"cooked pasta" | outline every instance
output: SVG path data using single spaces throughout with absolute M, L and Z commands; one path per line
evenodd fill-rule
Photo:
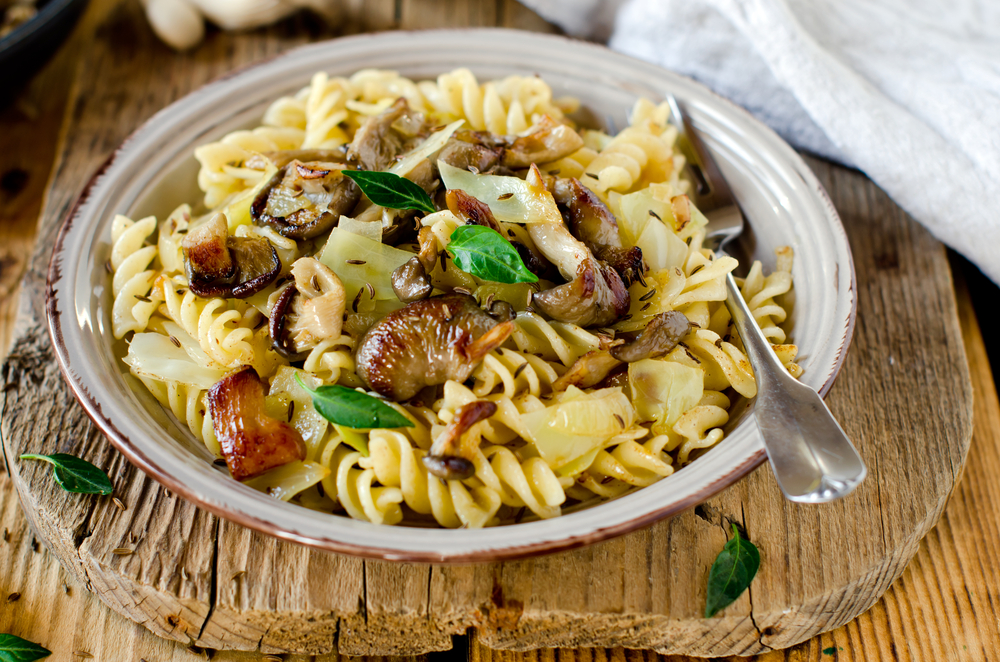
M 182 204 L 161 222 L 117 216 L 111 225 L 112 333 L 130 343 L 124 361 L 147 390 L 241 481 L 278 499 L 378 524 L 477 528 L 556 516 L 666 479 L 722 440 L 734 400 L 756 395 L 755 378 L 726 308 L 725 277 L 739 265 L 732 257 L 715 255 L 704 246 L 706 220 L 691 203 L 666 105 L 640 100 L 619 134 L 577 129 L 568 117 L 577 107 L 534 76 L 481 82 L 466 68 L 414 82 L 392 71 L 367 69 L 346 78 L 317 73 L 305 88 L 270 105 L 258 128 L 237 131 L 195 150 L 203 199 Z M 791 248 L 781 248 L 771 274 L 755 261 L 739 282 L 743 296 L 781 361 L 794 376 L 801 373 L 786 327 L 793 298 Z M 380 172 L 392 183 L 405 176 L 428 196 L 421 212 L 375 196 L 352 171 Z M 488 266 L 460 258 L 470 225 L 493 244 L 479 251 Z

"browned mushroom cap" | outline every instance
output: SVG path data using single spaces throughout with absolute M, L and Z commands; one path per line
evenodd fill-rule
M 537 123 L 534 131 L 526 136 L 516 138 L 507 145 L 502 157 L 502 166 L 514 169 L 526 168 L 535 163 L 546 163 L 566 157 L 585 146 L 583 140 L 578 133 L 568 126 L 557 123 L 548 116 L 544 116 L 541 121 Z
M 191 291 L 200 297 L 222 297 L 245 298 L 263 289 L 277 277 L 281 269 L 281 263 L 274 248 L 267 239 L 255 237 L 229 237 L 226 216 L 220 213 L 198 228 L 188 233 L 181 244 L 185 257 L 185 269 Z
M 335 225 L 340 216 L 354 208 L 361 196 L 360 190 L 354 182 L 343 175 L 344 165 L 327 162 L 303 162 L 292 160 L 278 171 L 260 191 L 251 206 L 251 217 L 256 224 L 270 226 L 282 235 L 294 239 L 310 239 L 327 231 Z
M 393 290 L 400 301 L 407 303 L 428 298 L 433 290 L 432 282 L 429 275 L 437 262 L 440 251 L 437 240 L 430 227 L 423 227 L 418 234 L 419 253 L 394 271 L 391 278 Z
M 433 443 L 428 454 L 422 458 L 422 462 L 431 474 L 445 479 L 462 480 L 474 475 L 473 455 L 474 447 L 467 442 L 466 432 L 476 424 L 494 415 L 497 410 L 497 405 L 491 401 L 480 400 L 463 405 L 456 411 L 453 419 Z
M 460 169 L 481 173 L 491 172 L 499 165 L 504 152 L 502 141 L 495 140 L 491 134 L 479 132 L 459 131 L 452 136 L 441 150 L 437 158 L 442 161 Z
M 212 418 L 213 428 L 232 476 L 241 481 L 261 474 L 276 467 L 305 458 L 305 445 L 299 433 L 286 423 L 265 415 L 264 385 L 253 368 L 248 367 L 224 378 L 215 384 L 207 393 L 207 401 Z
M 633 362 L 648 358 L 655 358 L 666 354 L 675 348 L 693 326 L 685 315 L 678 311 L 668 311 L 654 316 L 636 339 L 628 343 L 611 348 L 609 353 L 617 359 L 624 362 Z
M 450 294 L 411 303 L 403 308 L 390 313 L 369 329 L 359 345 L 356 354 L 357 373 L 373 390 L 395 401 L 405 401 L 415 396 L 425 386 L 442 384 L 449 380 L 465 381 L 486 354 L 502 344 L 514 329 L 513 321 L 498 323 L 478 306 L 474 298 L 463 294 Z
M 446 203 L 450 211 L 466 224 L 473 224 L 490 228 L 499 233 L 503 231 L 488 205 L 460 189 L 449 189 L 446 195 Z
M 640 274 L 646 272 L 641 249 L 637 247 L 626 249 L 622 247 L 617 220 L 614 215 L 596 194 L 574 178 L 561 178 L 555 180 L 550 189 L 566 220 L 573 235 L 582 241 L 592 252 L 596 258 L 607 263 L 618 272 L 627 286 Z
M 595 259 L 590 255 L 579 263 L 576 277 L 571 282 L 534 294 L 532 301 L 543 312 L 554 319 L 583 326 L 609 326 L 626 314 L 630 306 L 630 296 L 619 275 L 614 270 Z
M 410 109 L 405 98 L 399 98 L 388 108 L 379 115 L 368 118 L 355 134 L 347 154 L 349 160 L 358 164 L 361 169 L 373 171 L 382 171 L 387 169 L 398 155 L 406 151 L 409 142 L 426 131 L 422 114 Z

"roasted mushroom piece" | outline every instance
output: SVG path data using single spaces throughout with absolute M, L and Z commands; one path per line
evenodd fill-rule
M 456 412 L 453 419 L 433 443 L 428 454 L 422 458 L 422 462 L 430 473 L 444 479 L 461 480 L 471 477 L 475 472 L 473 457 L 474 447 L 465 441 L 469 438 L 466 434 L 475 424 L 487 419 L 496 413 L 497 405 L 491 401 L 479 400 L 462 405 Z
M 389 314 L 369 329 L 359 344 L 356 354 L 357 373 L 369 387 L 380 394 L 398 402 L 411 399 L 425 386 L 442 384 L 449 380 L 465 381 L 488 353 L 503 343 L 514 329 L 513 321 L 499 323 L 480 308 L 473 297 L 465 294 L 450 294 L 411 303 Z
M 294 239 L 310 239 L 327 231 L 335 225 L 341 215 L 350 212 L 361 198 L 360 190 L 351 179 L 343 175 L 345 164 L 321 161 L 305 162 L 292 160 L 280 169 L 260 191 L 251 205 L 251 217 L 256 224 L 272 227 L 281 235 Z
M 401 97 L 379 115 L 369 118 L 356 132 L 347 154 L 349 160 L 358 164 L 360 169 L 372 171 L 383 171 L 390 167 L 397 156 L 406 151 L 415 142 L 426 133 L 426 125 L 422 114 L 410 109 L 406 99 Z
M 641 250 L 638 246 L 626 249 L 622 246 L 617 221 L 614 215 L 595 193 L 574 178 L 559 178 L 554 181 L 551 191 L 573 235 L 585 243 L 597 259 L 607 263 L 618 272 L 626 286 L 646 271 Z
M 513 170 L 527 168 L 536 163 L 548 163 L 568 156 L 584 146 L 584 141 L 577 132 L 568 126 L 556 122 L 546 115 L 536 124 L 531 133 L 513 139 L 506 145 L 500 164 Z
M 620 364 L 634 362 L 648 358 L 655 358 L 665 355 L 675 348 L 689 331 L 692 325 L 685 315 L 677 311 L 669 311 L 655 316 L 638 336 L 630 342 L 615 345 L 607 349 L 594 350 L 578 358 L 566 373 L 553 383 L 553 390 L 557 391 L 564 390 L 571 385 L 581 388 L 588 388 L 603 382 Z
M 200 297 L 222 297 L 245 298 L 263 289 L 277 277 L 281 269 L 281 263 L 274 248 L 267 239 L 259 237 L 233 237 L 228 235 L 228 223 L 225 214 L 217 213 L 205 223 L 187 233 L 181 245 L 185 258 L 185 269 L 191 291 Z
M 295 282 L 288 285 L 279 296 L 272 309 L 269 320 L 269 331 L 274 349 L 290 360 L 300 359 L 302 354 L 327 339 L 340 337 L 346 304 L 346 293 L 343 284 L 334 272 L 314 258 L 304 257 L 295 261 L 290 270 Z
M 269 470 L 293 461 L 304 459 L 306 450 L 302 437 L 295 429 L 286 423 L 266 415 L 264 385 L 253 368 L 247 367 L 220 380 L 208 391 L 207 400 L 212 419 L 213 428 L 221 447 L 222 452 L 233 478 L 240 481 L 257 476 Z
M 447 142 L 438 155 L 437 159 L 463 170 L 467 170 L 477 173 L 492 173 L 500 163 L 504 152 L 502 141 L 495 140 L 491 134 L 479 132 L 463 131 L 457 131 Z
M 405 304 L 428 298 L 433 290 L 430 275 L 438 258 L 439 252 L 436 239 L 430 227 L 423 227 L 418 234 L 419 253 L 395 270 L 391 277 L 392 288 L 398 299 Z

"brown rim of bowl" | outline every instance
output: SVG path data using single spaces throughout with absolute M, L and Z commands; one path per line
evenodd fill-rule
M 618 524 L 554 541 L 546 541 L 513 547 L 469 552 L 454 555 L 429 552 L 395 551 L 326 538 L 307 537 L 286 531 L 272 523 L 244 513 L 234 513 L 214 503 L 203 501 L 183 482 L 166 472 L 142 453 L 102 410 L 85 385 L 79 382 L 68 367 L 61 323 L 62 312 L 55 306 L 54 285 L 61 277 L 61 256 L 66 236 L 76 220 L 81 206 L 87 201 L 93 188 L 135 136 L 156 118 L 161 109 L 133 130 L 93 174 L 60 224 L 47 270 L 45 306 L 48 330 L 54 346 L 58 366 L 73 395 L 96 426 L 129 461 L 166 488 L 186 498 L 189 502 L 222 518 L 273 537 L 326 551 L 370 559 L 446 565 L 506 561 L 566 551 L 626 534 L 687 510 L 728 487 L 762 464 L 767 453 L 761 448 L 730 472 L 696 492 L 654 511 Z M 818 390 L 823 397 L 828 393 L 840 371 L 853 338 L 857 309 L 857 285 L 850 245 L 836 209 L 821 183 L 813 176 L 814 188 L 837 220 L 836 231 L 843 236 L 849 255 L 851 304 L 844 338 L 828 378 Z M 293 50 L 248 65 L 227 73 L 197 89 L 203 89 L 218 85 L 247 70 L 256 68 L 285 56 Z M 603 46 L 582 42 L 558 35 L 544 35 L 545 38 L 566 40 L 580 46 L 604 50 Z M 760 124 L 748 111 L 709 90 L 718 99 Z M 385 33 L 379 32 L 337 39 L 366 40 Z M 472 32 L 476 29 L 460 29 L 453 32 Z M 492 27 L 489 31 L 504 31 Z

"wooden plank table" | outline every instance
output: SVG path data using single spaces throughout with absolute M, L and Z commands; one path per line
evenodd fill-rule
M 900 579 L 870 611 L 844 627 L 783 652 L 764 655 L 758 659 L 990 659 L 1000 646 L 994 600 L 999 585 L 996 567 L 1000 489 L 988 478 L 1000 464 L 1000 411 L 984 347 L 966 291 L 960 284 L 956 292 L 975 395 L 976 429 L 966 474 L 939 526 L 925 539 L 917 556 Z M 85 659 L 84 652 L 106 660 L 191 658 L 205 654 L 160 639 L 114 613 L 73 581 L 32 537 L 19 510 L 7 474 L 0 476 L 0 545 L 9 545 L 0 559 L 0 629 L 43 643 L 55 652 L 53 659 Z M 70 89 L 83 51 L 96 30 L 114 29 L 117 3 L 95 1 L 72 38 L 14 108 L 4 112 L 0 156 L 0 270 L 0 338 L 5 349 L 12 331 L 15 288 L 29 256 L 43 191 L 62 137 L 59 130 L 74 94 Z M 344 32 L 399 27 L 414 28 L 465 25 L 504 25 L 529 29 L 552 29 L 512 0 L 494 2 L 413 0 L 398 2 L 343 2 Z M 507 659 L 621 659 L 654 656 L 621 649 L 558 650 L 527 653 L 496 652 L 473 643 L 467 645 L 470 659 Z M 301 19 L 291 20 L 278 29 L 289 32 L 306 29 L 309 37 L 328 36 Z M 260 654 L 223 653 L 220 659 L 260 659 Z M 210 45 L 186 57 L 213 57 Z M 149 41 L 148 32 L 128 38 Z M 151 41 L 141 47 L 163 48 Z

